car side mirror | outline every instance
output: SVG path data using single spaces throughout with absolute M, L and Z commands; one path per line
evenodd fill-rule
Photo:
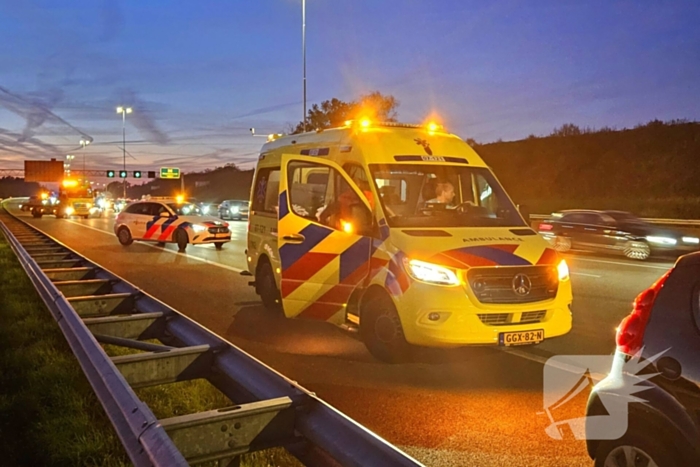
M 162 212 L 158 215 L 162 218 L 169 218 L 172 216 L 167 212 Z

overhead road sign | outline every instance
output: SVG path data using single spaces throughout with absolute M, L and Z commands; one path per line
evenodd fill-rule
M 178 168 L 161 168 L 160 171 L 160 178 L 163 179 L 179 179 L 180 177 L 180 169 Z
M 26 182 L 60 182 L 64 175 L 64 162 L 61 160 L 52 159 L 49 161 L 34 161 L 24 160 L 24 178 Z

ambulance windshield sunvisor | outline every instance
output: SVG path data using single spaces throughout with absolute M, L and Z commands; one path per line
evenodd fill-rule
M 371 164 L 370 171 L 389 225 L 393 227 L 521 227 L 526 225 L 519 213 L 491 172 L 486 168 L 429 164 Z

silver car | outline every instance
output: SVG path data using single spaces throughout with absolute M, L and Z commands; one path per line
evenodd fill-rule
M 249 210 L 249 200 L 225 200 L 219 205 L 218 210 L 219 217 L 222 219 L 242 220 L 248 218 Z

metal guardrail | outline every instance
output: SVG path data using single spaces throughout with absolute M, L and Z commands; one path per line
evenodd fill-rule
M 683 226 L 692 227 L 700 227 L 700 220 L 680 219 L 647 218 L 642 218 L 642 220 L 648 222 L 652 224 L 663 225 L 671 225 L 683 227 Z M 551 215 L 533 214 L 529 216 L 532 221 L 541 221 L 547 219 L 551 217 Z
M 240 454 L 281 445 L 306 465 L 362 467 L 383 466 L 417 466 L 421 464 L 323 401 L 314 394 L 175 310 L 30 225 L 5 215 L 0 221 L 0 226 L 24 269 L 57 322 L 112 423 L 134 466 L 176 467 L 218 460 L 220 465 L 235 465 Z M 204 377 L 237 405 L 228 408 L 159 420 L 131 389 L 188 380 Z M 99 342 L 141 350 L 140 354 L 108 357 Z M 162 345 L 145 341 L 157 339 Z

